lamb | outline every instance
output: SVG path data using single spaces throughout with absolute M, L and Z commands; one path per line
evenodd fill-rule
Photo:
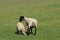
M 17 24 L 17 28 L 16 26 L 17 32 L 18 34 L 21 30 L 22 32 L 26 37 L 27 28 L 25 28 L 25 27 L 19 19 L 19 22 Z
M 35 28 L 35 34 L 36 36 L 37 26 L 37 20 L 32 18 L 28 18 L 24 16 L 20 16 L 20 21 L 21 21 L 25 20 L 27 28 L 28 28 L 28 30 L 29 34 L 31 29 L 31 35 L 32 33 L 32 28 Z

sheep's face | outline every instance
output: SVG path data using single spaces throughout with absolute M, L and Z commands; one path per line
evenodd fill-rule
M 24 19 L 24 16 L 20 16 L 19 20 L 21 23 Z

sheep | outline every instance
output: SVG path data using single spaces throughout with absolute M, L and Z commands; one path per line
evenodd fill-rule
M 35 28 L 35 34 L 36 36 L 37 26 L 37 20 L 32 18 L 28 18 L 24 16 L 20 16 L 20 21 L 21 21 L 25 20 L 27 28 L 28 28 L 28 30 L 29 34 L 31 30 L 31 35 L 32 33 L 32 28 Z
M 25 28 L 23 24 L 19 19 L 19 22 L 18 22 L 16 27 L 17 31 L 18 34 L 21 30 L 22 32 L 26 37 L 27 28 Z

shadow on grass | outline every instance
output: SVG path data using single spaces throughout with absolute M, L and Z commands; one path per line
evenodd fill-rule
M 24 35 L 22 32 L 22 31 L 18 32 L 15 32 L 16 35 Z M 26 31 L 26 35 L 30 36 L 29 35 L 31 34 L 27 32 Z
M 22 31 L 18 32 L 15 32 L 16 35 L 23 35 Z

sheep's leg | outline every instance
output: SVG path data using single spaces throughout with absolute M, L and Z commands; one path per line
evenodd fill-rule
M 25 32 L 22 33 L 26 36 L 27 36 Z
M 28 32 L 30 33 L 30 28 L 28 28 Z
M 18 29 L 17 32 L 18 33 L 19 33 Z
M 19 33 L 19 31 L 17 27 L 16 26 L 17 32 L 15 33 Z
M 28 25 L 27 34 L 28 36 L 30 33 L 30 25 Z
M 36 34 L 37 28 L 35 26 L 35 36 Z
M 30 28 L 28 28 L 27 31 L 27 35 L 31 34 L 30 33 Z
M 32 33 L 32 27 L 31 29 L 31 35 Z

